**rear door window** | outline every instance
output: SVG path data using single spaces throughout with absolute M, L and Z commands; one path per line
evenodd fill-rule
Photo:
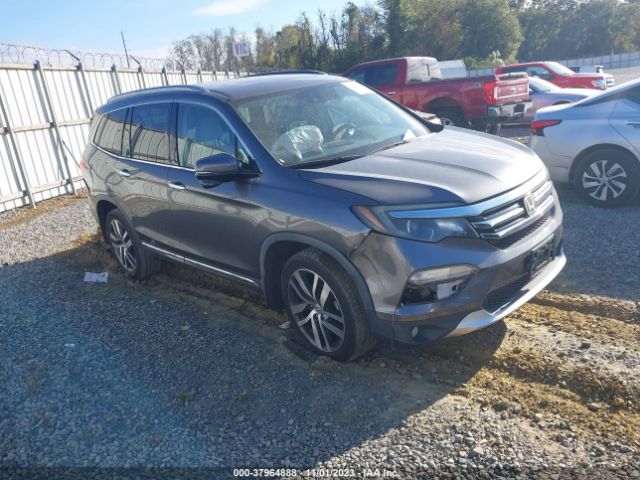
M 391 85 L 396 83 L 398 68 L 398 64 L 386 64 L 382 65 L 379 65 L 367 67 L 350 73 L 347 78 L 349 78 L 373 87 L 385 85 Z
M 128 129 L 129 143 L 128 148 L 129 154 L 132 158 L 147 161 L 161 163 L 170 163 L 169 150 L 169 133 L 170 116 L 172 103 L 154 104 L 137 106 L 132 108 L 130 124 Z
M 94 143 L 105 151 L 117 155 L 121 155 L 123 134 L 127 113 L 127 109 L 120 109 L 103 115 L 100 120 L 95 131 L 94 139 Z

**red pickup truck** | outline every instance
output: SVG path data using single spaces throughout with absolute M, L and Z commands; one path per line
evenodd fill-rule
M 444 124 L 475 128 L 497 134 L 502 122 L 518 118 L 530 107 L 528 81 L 527 74 L 494 75 L 470 78 L 443 79 L 437 60 L 431 57 L 403 57 L 359 64 L 348 69 L 343 75 L 374 88 L 407 107 L 417 111 L 434 113 L 439 116 Z
M 500 74 L 518 72 L 526 72 L 530 76 L 535 76 L 548 81 L 562 88 L 578 88 L 599 89 L 603 90 L 615 85 L 615 80 L 612 75 L 604 73 L 577 73 L 565 66 L 556 62 L 533 62 L 510 65 L 496 68 L 496 73 Z

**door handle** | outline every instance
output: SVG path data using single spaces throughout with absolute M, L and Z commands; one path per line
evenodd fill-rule
M 388 95 L 395 95 L 396 93 L 396 91 L 389 91 L 385 93 Z
M 117 171 L 118 174 L 123 177 L 129 177 L 132 175 L 130 171 L 126 169 L 121 169 Z
M 177 181 L 169 181 L 168 183 L 168 187 L 177 190 L 186 190 L 187 187 L 181 182 Z
M 627 121 L 626 124 L 634 127 L 635 128 L 640 128 L 640 121 Z

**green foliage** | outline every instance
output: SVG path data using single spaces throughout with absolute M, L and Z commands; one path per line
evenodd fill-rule
M 378 0 L 376 5 L 359 6 L 349 1 L 340 12 L 329 14 L 320 9 L 314 18 L 303 12 L 295 23 L 282 26 L 275 34 L 256 27 L 252 57 L 235 60 L 232 54 L 233 42 L 247 38 L 231 28 L 225 36 L 219 28 L 206 35 L 193 35 L 174 44 L 171 59 L 187 68 L 200 68 L 206 70 L 233 69 L 260 70 L 274 68 L 311 68 L 335 72 L 340 72 L 357 63 L 380 58 L 409 55 L 432 56 L 443 60 L 463 58 L 470 68 L 487 68 L 514 61 L 565 59 L 629 51 L 640 49 L 640 0 Z

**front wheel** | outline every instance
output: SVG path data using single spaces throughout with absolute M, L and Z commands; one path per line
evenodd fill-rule
M 616 149 L 602 149 L 590 153 L 582 159 L 575 170 L 574 185 L 578 192 L 593 205 L 605 207 L 614 207 L 626 204 L 634 199 L 640 190 L 640 164 L 637 159 L 630 154 Z
M 317 353 L 342 361 L 352 360 L 366 353 L 375 343 L 357 291 L 352 280 L 336 261 L 317 249 L 310 248 L 297 253 L 288 260 L 283 270 L 281 282 L 284 303 L 289 319 L 308 347 Z

